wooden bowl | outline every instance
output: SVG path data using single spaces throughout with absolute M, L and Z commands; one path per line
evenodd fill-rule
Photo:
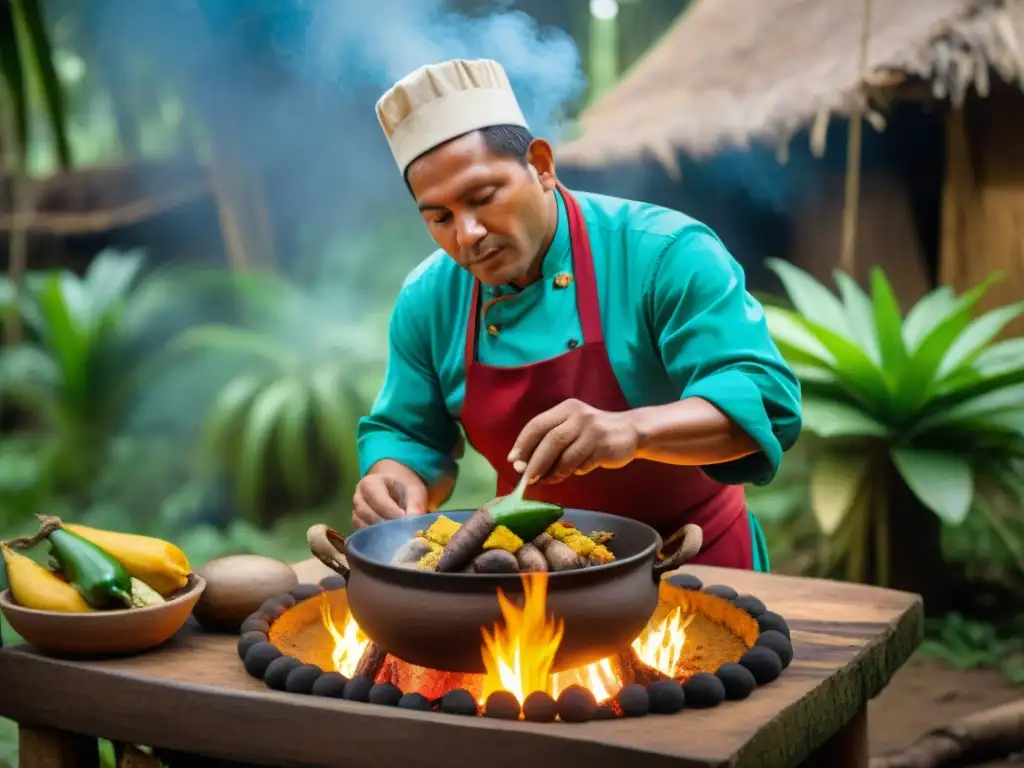
M 129 654 L 141 652 L 159 645 L 170 639 L 186 622 L 205 588 L 205 580 L 197 574 L 190 574 L 188 583 L 184 588 L 161 604 L 140 608 L 97 611 L 85 613 L 73 613 L 30 609 L 18 605 L 8 589 L 0 593 L 0 610 L 17 633 L 28 643 L 49 654 L 71 656 Z

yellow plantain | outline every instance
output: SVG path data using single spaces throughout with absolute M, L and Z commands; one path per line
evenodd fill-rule
M 186 556 L 180 548 L 164 540 L 146 536 L 102 530 L 80 525 L 65 523 L 63 527 L 97 545 L 119 562 L 134 577 L 165 597 L 179 590 L 187 585 L 191 568 Z
M 92 610 L 76 589 L 27 556 L 17 553 L 5 544 L 0 544 L 7 573 L 7 577 L 13 598 L 19 605 L 30 609 L 65 612 L 88 612 Z

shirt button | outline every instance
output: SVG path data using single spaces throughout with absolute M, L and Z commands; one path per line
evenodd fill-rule
M 494 324 L 490 324 L 488 327 L 488 333 L 492 336 L 496 336 L 499 334 L 499 330 L 498 326 Z
M 569 349 L 575 349 L 579 344 L 578 340 L 574 339 L 570 339 L 567 345 Z

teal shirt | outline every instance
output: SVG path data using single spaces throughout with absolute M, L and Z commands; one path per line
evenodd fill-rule
M 702 467 L 711 478 L 727 484 L 767 484 L 776 474 L 783 454 L 796 440 L 801 428 L 800 386 L 769 335 L 761 305 L 746 291 L 744 271 L 709 228 L 680 213 L 654 205 L 574 191 L 586 221 L 593 254 L 605 340 L 612 368 L 630 407 L 662 405 L 687 397 L 702 397 L 727 414 L 758 443 L 762 451 L 735 461 Z M 457 472 L 454 453 L 460 436 L 458 422 L 465 390 L 464 344 L 473 285 L 473 277 L 439 249 L 407 277 L 393 306 L 389 334 L 389 355 L 383 385 L 369 415 L 358 423 L 358 448 L 363 475 L 381 459 L 392 459 L 409 467 L 429 484 Z M 479 361 L 492 366 L 517 366 L 561 355 L 582 340 L 574 280 L 567 289 L 554 286 L 554 276 L 573 272 L 567 214 L 557 191 L 559 216 L 556 234 L 543 263 L 543 279 L 523 289 L 482 287 L 478 351 Z

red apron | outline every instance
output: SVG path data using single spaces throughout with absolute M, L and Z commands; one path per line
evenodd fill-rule
M 465 345 L 466 383 L 461 422 L 470 444 L 488 460 L 497 473 L 497 494 L 509 494 L 520 478 L 506 458 L 524 426 L 530 419 L 572 397 L 601 410 L 617 412 L 630 409 L 612 368 L 604 342 L 595 273 L 585 221 L 577 201 L 564 187 L 558 186 L 567 209 L 578 310 L 584 343 L 557 357 L 517 367 L 493 367 L 476 361 L 478 318 L 480 314 L 479 280 L 474 284 Z M 642 521 L 654 527 L 664 540 L 687 523 L 699 524 L 703 530 L 703 549 L 692 562 L 748 570 L 753 568 L 752 542 L 743 485 L 724 485 L 711 479 L 701 469 L 637 459 L 619 470 L 598 468 L 585 475 L 574 475 L 557 484 L 533 486 L 528 497 L 572 508 L 602 511 Z

